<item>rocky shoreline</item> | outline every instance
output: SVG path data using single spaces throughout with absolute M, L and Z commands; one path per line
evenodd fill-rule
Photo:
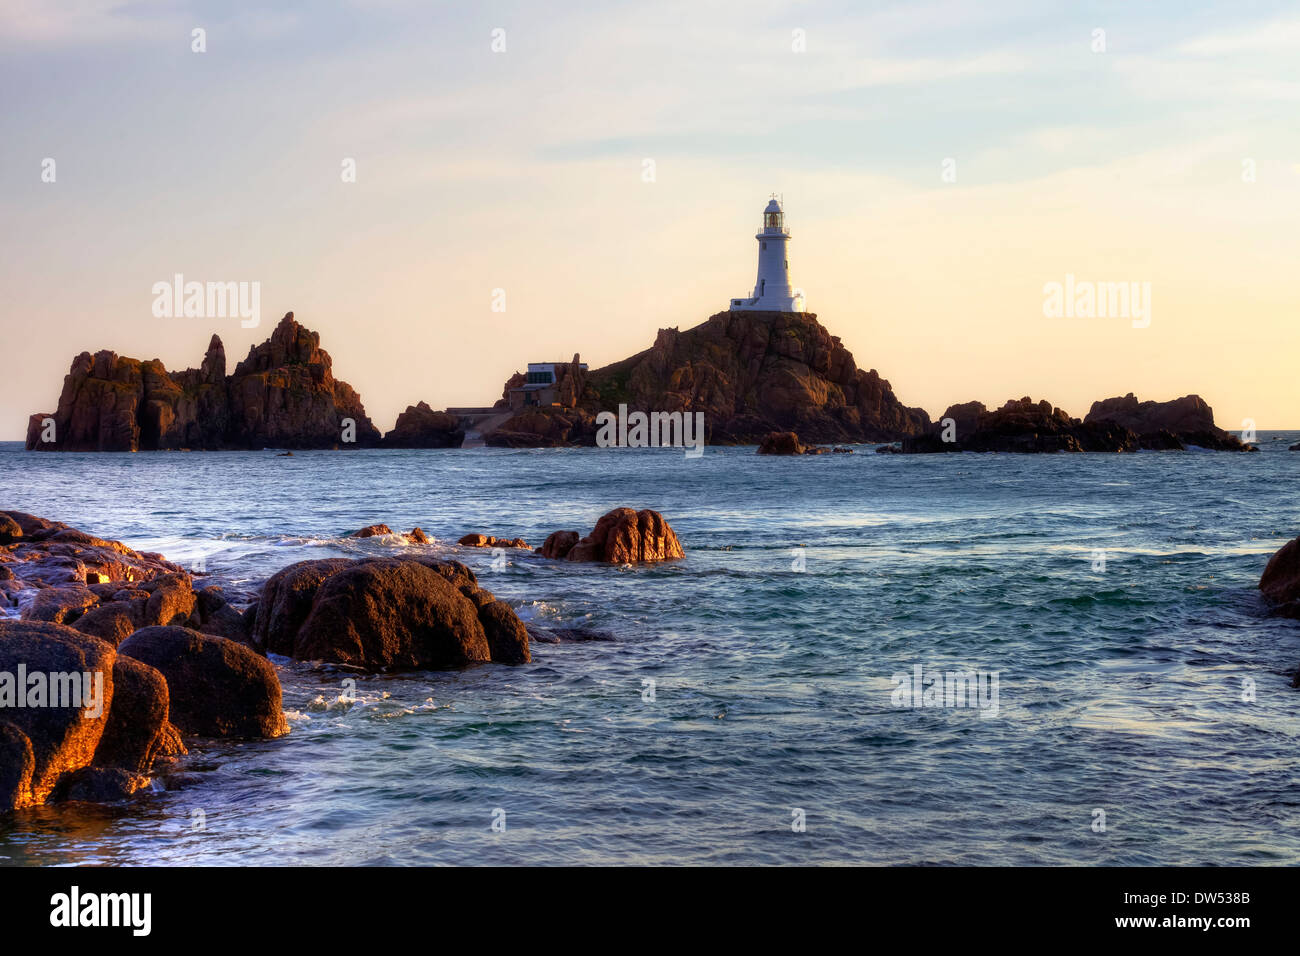
M 272 575 L 241 609 L 217 585 L 202 586 L 195 575 L 161 556 L 84 533 L 59 522 L 15 511 L 0 511 L 0 604 L 9 616 L 0 620 L 0 812 L 64 800 L 116 801 L 167 780 L 178 758 L 210 739 L 273 739 L 288 733 L 278 675 L 267 655 L 321 662 L 358 674 L 447 669 L 487 663 L 518 665 L 531 661 L 530 644 L 609 639 L 605 634 L 526 627 L 509 604 L 492 595 L 465 564 L 428 554 L 298 561 Z M 677 537 L 658 512 L 618 508 L 603 516 L 589 535 L 556 531 L 537 552 L 544 559 L 628 564 L 671 560 L 685 555 Z M 393 536 L 406 545 L 429 541 L 418 527 L 411 535 L 395 535 L 384 525 L 372 525 L 353 536 Z
M 306 560 L 291 564 L 236 601 L 164 557 L 93 536 L 59 522 L 13 511 L 0 511 L 0 601 L 9 616 L 0 621 L 0 812 L 62 801 L 120 802 L 143 790 L 189 784 L 179 760 L 215 740 L 273 740 L 288 733 L 279 676 L 269 656 L 323 663 L 345 672 L 373 674 L 460 668 L 477 664 L 522 665 L 532 661 L 531 644 L 611 639 L 586 630 L 530 628 L 462 562 L 404 549 L 398 556 Z M 660 513 L 618 507 L 603 516 L 586 536 L 572 530 L 555 531 L 533 552 L 543 560 L 597 562 L 612 566 L 673 560 L 685 556 L 679 539 Z M 1258 584 L 1270 613 L 1300 620 L 1300 537 L 1271 556 Z M 62 675 L 86 675 L 83 698 L 62 702 L 54 696 Z M 374 524 L 354 534 L 411 545 L 416 539 Z M 521 542 L 470 533 L 459 547 L 526 546 Z

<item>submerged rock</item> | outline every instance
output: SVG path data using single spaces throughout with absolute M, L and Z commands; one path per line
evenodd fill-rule
M 521 538 L 508 539 L 503 537 L 498 537 L 476 533 L 469 533 L 458 540 L 458 545 L 470 547 L 495 547 L 528 549 L 529 547 L 526 541 Z
M 148 776 L 117 767 L 85 767 L 62 778 L 50 798 L 57 801 L 76 801 L 105 803 L 126 800 L 139 791 L 149 787 L 151 780 Z

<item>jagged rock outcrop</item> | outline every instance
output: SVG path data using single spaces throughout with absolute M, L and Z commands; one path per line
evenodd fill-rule
M 579 390 L 572 408 L 532 408 L 521 411 L 488 438 L 488 444 L 513 446 L 595 445 L 595 415 L 626 405 L 630 411 L 703 412 L 710 444 L 756 444 L 769 432 L 794 430 L 809 442 L 894 440 L 923 431 L 930 421 L 923 409 L 904 407 L 878 372 L 858 369 L 850 352 L 809 313 L 741 312 L 716 313 L 701 325 L 687 330 L 661 329 L 652 348 L 617 363 L 569 378 Z M 507 383 L 506 395 L 518 377 Z
M 265 447 L 321 448 L 374 446 L 381 439 L 352 386 L 333 377 L 331 357 L 319 345 L 319 335 L 296 323 L 291 312 L 286 314 L 267 341 L 251 348 L 247 357 L 227 376 L 225 351 L 220 338 L 214 334 L 200 367 L 170 374 L 159 360 L 142 361 L 107 351 L 77 355 L 65 380 L 56 411 L 30 416 L 26 445 L 30 451 L 126 451 L 182 449 L 257 449 Z M 345 435 L 344 419 L 354 422 L 352 435 Z
M 924 433 L 904 439 L 900 450 L 905 453 L 925 453 L 965 451 L 1026 453 L 1061 452 L 1133 452 L 1143 449 L 1185 449 L 1189 444 L 1224 450 L 1250 451 L 1255 449 L 1214 426 L 1212 412 L 1197 395 L 1165 403 L 1148 402 L 1139 405 L 1130 393 L 1126 398 L 1094 403 L 1091 413 L 1081 422 L 1046 400 L 1036 402 L 1028 397 L 1009 401 L 992 412 L 976 401 L 951 406 Z M 895 451 L 887 447 L 877 451 Z
M 1083 424 L 1112 423 L 1126 427 L 1137 436 L 1140 447 L 1160 450 L 1193 446 L 1222 450 L 1243 451 L 1255 449 L 1236 436 L 1216 426 L 1212 409 L 1195 393 L 1166 402 L 1140 401 L 1131 392 L 1123 397 L 1111 398 L 1093 403 Z
M 426 402 L 421 401 L 416 405 L 410 406 L 398 416 L 394 428 L 385 435 L 382 443 L 384 447 L 399 448 L 457 448 L 461 446 L 465 433 L 459 423 L 459 419 L 445 412 L 434 411 Z

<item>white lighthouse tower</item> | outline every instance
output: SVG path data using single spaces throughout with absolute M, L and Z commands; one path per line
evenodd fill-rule
M 774 194 L 764 211 L 762 230 L 756 235 L 759 245 L 757 280 L 751 297 L 731 299 L 731 311 L 749 310 L 791 312 L 804 312 L 805 306 L 803 294 L 797 294 L 790 284 L 787 248 L 790 236 L 784 222 L 784 211 Z

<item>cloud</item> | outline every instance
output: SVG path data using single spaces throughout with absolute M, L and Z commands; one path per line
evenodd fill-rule
M 1187 55 L 1203 57 L 1220 57 L 1264 51 L 1284 52 L 1293 63 L 1296 52 L 1300 47 L 1300 20 L 1280 20 L 1254 25 L 1246 29 L 1232 33 L 1217 32 L 1196 37 L 1180 44 L 1177 51 Z
M 167 22 L 173 22 L 180 28 L 175 12 L 160 5 L 119 0 L 6 0 L 0 7 L 0 42 L 7 46 L 45 47 L 101 45 L 126 39 L 160 35 L 168 29 Z

